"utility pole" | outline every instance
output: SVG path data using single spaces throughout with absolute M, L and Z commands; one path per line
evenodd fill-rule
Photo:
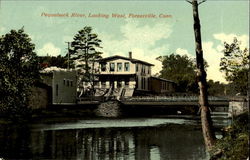
M 68 45 L 68 63 L 67 68 L 69 71 L 70 66 L 69 62 L 70 58 L 70 42 L 66 42 Z
M 187 2 L 191 3 L 192 5 L 193 10 L 194 28 L 195 41 L 196 49 L 195 48 L 196 53 L 197 73 L 197 79 L 199 87 L 199 93 L 200 91 L 199 98 L 199 103 L 201 111 L 201 119 L 203 135 L 203 136 L 207 150 L 211 150 L 216 138 L 214 133 L 212 129 L 212 122 L 209 105 L 208 102 L 207 85 L 206 78 L 206 72 L 204 68 L 204 64 L 203 55 L 202 45 L 200 28 L 200 19 L 199 21 L 198 5 L 206 1 L 204 0 L 198 3 L 197 0 L 192 0 L 192 2 L 187 0 Z

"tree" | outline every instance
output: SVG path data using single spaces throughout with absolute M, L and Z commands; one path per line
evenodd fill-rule
M 197 75 L 197 79 L 199 87 L 200 93 L 199 99 L 199 103 L 201 110 L 201 119 L 203 135 L 205 143 L 206 146 L 208 150 L 211 150 L 215 142 L 215 135 L 212 129 L 212 123 L 208 102 L 207 86 L 206 77 L 206 73 L 204 65 L 203 53 L 202 46 L 201 33 L 200 28 L 201 28 L 200 24 L 198 8 L 198 5 L 204 2 L 205 0 L 202 1 L 198 3 L 197 0 L 192 0 L 192 2 L 188 1 L 186 1 L 192 4 L 193 12 L 194 25 L 194 29 L 196 52 Z
M 229 44 L 225 42 L 224 45 L 224 51 L 223 49 L 224 56 L 221 60 L 220 65 L 220 70 L 226 74 L 226 79 L 233 87 L 235 91 L 244 95 L 248 94 L 247 93 L 248 74 L 249 70 L 249 50 L 246 48 L 242 50 L 240 47 L 240 42 L 239 42 L 236 37 L 233 42 L 234 43 Z
M 195 74 L 195 70 L 196 68 L 194 59 L 192 59 L 185 55 L 183 56 L 175 54 L 170 54 L 172 55 L 162 56 L 161 56 L 156 59 L 162 62 L 162 69 L 160 72 L 160 77 L 163 78 L 174 81 L 177 85 L 176 88 L 178 92 L 187 92 L 196 93 L 198 92 L 197 88 L 198 88 L 196 81 Z
M 2 114 L 6 114 L 12 117 L 16 118 L 25 115 L 27 112 L 28 100 L 30 88 L 34 83 L 35 81 L 39 79 L 39 70 L 38 61 L 35 51 L 34 53 L 35 45 L 31 41 L 28 35 L 24 33 L 24 28 L 17 30 L 12 30 L 8 33 L 0 37 L 0 98 L 0 108 Z
M 55 66 L 61 68 L 67 68 L 67 64 L 68 66 L 67 61 L 68 61 L 67 58 L 60 55 L 56 56 L 57 57 L 53 56 L 44 56 L 38 57 L 40 66 L 42 69 L 48 67 Z
M 97 59 L 101 58 L 101 54 L 103 53 L 98 51 L 97 48 L 102 48 L 100 45 L 101 41 L 102 40 L 98 39 L 98 35 L 94 33 L 92 33 L 92 28 L 88 26 L 87 26 L 82 29 L 74 36 L 74 40 L 71 44 L 72 49 L 70 54 L 72 59 L 76 60 L 77 63 L 76 68 L 80 67 L 81 68 L 83 72 L 79 73 L 83 75 L 80 80 L 80 82 L 85 81 L 85 82 L 89 82 L 92 87 L 92 91 L 94 91 L 94 84 L 95 78 L 94 73 L 96 72 L 95 63 Z M 93 94 L 94 92 L 91 92 Z
M 208 86 L 208 94 L 211 96 L 221 96 L 226 94 L 225 90 L 227 86 L 227 85 L 224 84 L 219 82 L 220 81 L 216 81 L 210 80 L 207 82 Z

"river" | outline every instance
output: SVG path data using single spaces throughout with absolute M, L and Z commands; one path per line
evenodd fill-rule
M 206 153 L 205 149 L 199 120 L 193 120 L 173 118 L 127 118 L 125 119 L 98 119 L 78 120 L 60 123 L 39 123 L 20 126 L 1 126 L 0 133 L 0 159 L 56 159 L 60 160 L 65 159 L 94 160 L 205 160 L 209 159 L 209 155 Z M 226 126 L 229 122 L 224 119 L 217 119 L 214 125 L 221 126 Z

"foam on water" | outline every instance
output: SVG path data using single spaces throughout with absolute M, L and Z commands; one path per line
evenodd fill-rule
M 144 118 L 146 119 L 140 118 L 142 119 L 119 119 L 91 120 L 81 120 L 77 122 L 69 123 L 58 123 L 45 125 L 37 125 L 33 126 L 34 131 L 35 130 L 57 130 L 76 129 L 97 128 L 115 128 L 134 127 L 149 127 L 162 125 L 167 124 L 194 124 L 197 122 L 194 120 L 176 119 L 156 118 Z

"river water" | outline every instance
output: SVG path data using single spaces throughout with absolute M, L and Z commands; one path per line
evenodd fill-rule
M 60 160 L 67 159 L 92 160 L 204 160 L 209 159 L 209 155 L 206 153 L 205 149 L 199 120 L 189 120 L 173 118 L 128 118 L 126 119 L 100 119 L 78 120 L 73 122 L 61 123 L 39 123 L 30 125 L 16 126 L 2 126 L 0 130 L 0 159 L 56 159 Z M 224 119 L 215 120 L 216 125 L 227 125 L 228 121 Z

